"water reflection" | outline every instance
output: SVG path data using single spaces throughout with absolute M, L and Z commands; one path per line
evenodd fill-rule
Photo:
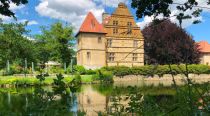
M 144 83 L 135 82 L 131 83 L 116 83 L 112 85 L 82 85 L 76 92 L 72 92 L 70 88 L 65 88 L 65 90 L 59 93 L 59 94 L 55 92 L 55 88 L 50 87 L 36 88 L 0 88 L 0 115 L 19 116 L 23 115 L 38 116 L 45 116 L 52 115 L 50 116 L 61 115 L 63 116 L 68 115 L 75 115 L 81 116 L 85 115 L 90 116 L 98 116 L 99 114 L 110 115 L 132 115 L 133 109 L 136 112 L 143 112 L 149 115 L 160 114 L 164 114 L 161 112 L 171 111 L 175 106 L 177 102 L 176 96 L 176 90 L 171 87 L 169 83 L 165 85 L 160 83 Z M 129 114 L 121 114 L 126 111 Z M 176 114 L 182 113 L 177 111 Z M 146 101 L 144 103 L 141 101 Z

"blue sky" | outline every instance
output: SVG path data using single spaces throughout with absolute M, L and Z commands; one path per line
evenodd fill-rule
M 29 0 L 29 4 L 22 6 L 16 6 L 12 5 L 12 9 L 16 14 L 17 19 L 18 17 L 18 22 L 23 22 L 27 20 L 29 21 L 29 26 L 28 24 L 27 29 L 31 30 L 30 35 L 32 36 L 36 34 L 40 34 L 41 33 L 40 26 L 48 26 L 53 23 L 57 21 L 67 22 L 75 27 L 75 30 L 77 30 L 86 16 L 87 12 L 91 11 L 95 15 L 98 20 L 101 20 L 101 14 L 105 11 L 109 13 L 112 13 L 119 2 L 120 1 L 127 1 L 125 0 L 106 0 L 106 2 L 101 0 Z M 210 44 L 210 11 L 204 10 L 205 11 L 200 18 L 202 19 L 202 23 L 194 25 L 191 25 L 190 21 L 189 20 L 184 22 L 184 26 L 187 31 L 192 35 L 193 35 L 195 40 L 198 41 L 205 40 L 209 42 Z M 151 17 L 147 17 L 143 19 L 138 19 L 136 18 L 138 25 L 142 27 L 141 28 L 151 20 Z M 4 21 L 5 22 L 9 22 L 14 21 L 13 19 L 6 17 L 0 16 Z M 130 8 L 130 3 L 126 2 L 132 14 L 135 15 L 135 11 L 134 9 Z M 197 0 L 200 1 L 204 1 L 202 0 Z M 181 1 L 183 0 L 178 0 Z M 174 20 L 176 19 L 171 19 Z

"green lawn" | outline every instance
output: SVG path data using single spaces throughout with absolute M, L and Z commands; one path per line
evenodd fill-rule
M 6 85 L 4 84 L 15 85 L 21 85 L 25 84 L 30 85 L 36 85 L 40 84 L 39 80 L 35 77 L 23 77 L 7 76 L 0 76 L 0 85 Z M 81 79 L 82 83 L 90 83 L 94 81 L 93 76 L 91 75 L 81 75 Z M 57 77 L 46 77 L 42 84 L 43 85 L 52 85 L 54 81 L 52 80 L 56 78 Z M 73 80 L 74 76 L 65 76 L 64 81 L 67 84 L 71 82 Z

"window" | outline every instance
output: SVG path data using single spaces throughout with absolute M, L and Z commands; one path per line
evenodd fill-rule
M 132 29 L 130 28 L 128 28 L 128 34 L 132 34 Z
M 112 39 L 108 39 L 107 46 L 108 47 L 112 47 Z
M 129 27 L 133 26 L 132 25 L 132 22 L 128 22 L 127 25 Z
M 80 61 L 80 53 L 78 53 L 78 61 Z
M 133 61 L 137 61 L 138 58 L 137 53 L 133 53 Z
M 98 37 L 98 43 L 102 43 L 102 38 L 100 37 Z
M 134 40 L 133 47 L 137 48 L 138 46 L 138 41 L 136 40 Z
M 113 30 L 113 34 L 117 34 L 118 32 L 118 28 L 114 28 Z
M 77 43 L 79 46 L 80 42 L 80 38 L 77 39 Z
M 89 52 L 87 52 L 87 60 L 90 60 L 91 58 L 91 53 Z
M 116 26 L 118 25 L 118 21 L 114 20 L 116 21 L 113 21 L 113 25 Z
M 113 62 L 115 58 L 115 53 L 108 53 L 108 60 L 111 62 Z
M 128 28 L 128 34 L 132 34 L 132 22 L 128 22 L 127 24 Z

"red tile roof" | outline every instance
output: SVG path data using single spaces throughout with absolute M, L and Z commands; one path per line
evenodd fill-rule
M 205 41 L 200 41 L 202 42 L 198 42 L 199 47 L 200 51 L 200 52 L 205 53 L 210 53 L 210 44 L 209 43 Z
M 106 33 L 103 27 L 103 25 L 98 22 L 94 15 L 90 12 L 89 12 L 80 28 L 78 33 L 83 32 L 85 32 L 92 33 L 90 32 L 95 33 Z

